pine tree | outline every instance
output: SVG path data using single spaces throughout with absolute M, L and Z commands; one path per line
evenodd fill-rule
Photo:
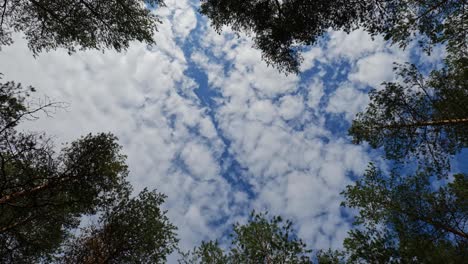
M 129 195 L 130 188 L 126 179 L 128 173 L 124 155 L 120 153 L 121 148 L 117 143 L 116 137 L 110 134 L 87 135 L 67 145 L 58 154 L 50 138 L 43 134 L 32 132 L 17 132 L 17 126 L 23 121 L 37 118 L 36 114 L 40 111 L 47 111 L 57 104 L 49 103 L 36 105 L 29 97 L 32 88 L 26 89 L 12 82 L 0 83 L 0 263 L 31 263 L 51 256 L 69 234 L 69 230 L 78 226 L 82 215 L 95 213 L 113 202 Z
M 188 253 L 178 262 L 182 264 L 194 263 L 213 264 L 234 264 L 261 263 L 272 264 L 277 263 L 292 264 L 311 263 L 310 251 L 302 240 L 298 238 L 293 228 L 293 223 L 289 220 L 284 221 L 280 216 L 276 216 L 269 218 L 266 213 L 257 213 L 253 212 L 245 225 L 235 224 L 231 236 L 231 245 L 226 251 L 222 249 L 217 241 L 203 242 L 200 246 L 195 248 L 192 252 Z
M 349 232 L 349 236 L 344 243 L 347 262 L 354 263 L 462 263 L 468 256 L 468 174 L 456 174 L 451 182 L 439 181 L 428 174 L 403 175 L 395 171 L 386 174 L 371 164 L 364 177 L 346 189 L 343 193 L 346 199 L 342 205 L 352 208 L 358 209 L 359 213 L 356 218 L 355 227 Z
M 133 198 L 126 197 L 108 208 L 99 219 L 98 224 L 90 226 L 81 231 L 81 235 L 66 243 L 65 250 L 59 261 L 61 263 L 92 263 L 96 264 L 103 263 L 166 263 L 167 257 L 176 247 L 178 241 L 175 232 L 176 228 L 169 221 L 166 215 L 166 211 L 162 211 L 160 207 L 166 197 L 165 195 L 152 191 L 143 190 L 137 197 Z
M 466 81 L 468 74 L 468 61 L 467 57 L 456 60 L 448 61 L 445 68 L 433 71 L 429 78 L 424 78 L 414 65 L 406 65 L 398 67 L 398 74 L 403 78 L 398 82 L 384 83 L 384 89 L 379 91 L 373 90 L 370 94 L 370 103 L 365 111 L 357 115 L 349 131 L 355 143 L 368 142 L 372 148 L 383 147 L 387 158 L 398 161 L 405 160 L 417 159 L 422 167 L 436 172 L 441 176 L 446 174 L 450 167 L 449 163 L 451 156 L 457 153 L 463 148 L 468 146 L 468 91 Z

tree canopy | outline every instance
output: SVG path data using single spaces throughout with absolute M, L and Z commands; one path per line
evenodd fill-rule
M 128 48 L 130 42 L 134 40 L 140 41 L 150 44 L 154 44 L 153 34 L 159 21 L 158 17 L 150 10 L 164 4 L 162 0 L 63 0 L 59 1 L 51 0 L 0 0 L 0 46 L 12 44 L 11 33 L 17 31 L 24 33 L 30 49 L 36 54 L 42 51 L 52 50 L 58 48 L 66 48 L 70 53 L 78 49 L 95 49 L 102 50 L 111 48 L 120 51 Z
M 466 86 L 466 81 L 468 74 L 468 61 L 466 57 L 449 61 L 443 69 L 433 71 L 429 77 L 424 77 L 414 65 L 401 65 L 396 69 L 402 80 L 395 82 L 386 82 L 382 90 L 371 90 L 370 95 L 370 103 L 364 112 L 358 113 L 349 131 L 355 143 L 368 142 L 373 148 L 384 147 L 387 158 L 395 160 L 407 160 L 415 157 L 421 163 L 422 167 L 431 169 L 442 175 L 449 171 L 451 156 L 457 153 L 463 148 L 468 146 L 468 90 Z
M 202 0 L 201 13 L 207 16 L 216 30 L 220 32 L 223 26 L 231 26 L 234 31 L 252 34 L 256 47 L 260 49 L 266 62 L 274 65 L 279 69 L 288 72 L 298 72 L 301 59 L 301 46 L 315 44 L 329 29 L 349 31 L 361 27 L 368 31 L 372 35 L 383 34 L 385 38 L 404 47 L 412 40 L 417 38 L 426 51 L 430 51 L 432 46 L 439 43 L 448 43 L 450 48 L 454 50 L 460 50 L 467 49 L 466 38 L 466 20 L 465 1 L 455 0 L 391 0 L 387 1 L 349 0 L 248 0 L 244 1 L 230 0 Z
M 58 153 L 51 139 L 44 134 L 32 132 L 18 132 L 17 127 L 21 122 L 37 118 L 39 112 L 48 114 L 50 109 L 61 105 L 51 102 L 32 101 L 29 96 L 36 89 L 12 82 L 0 83 L 0 157 L 1 161 L 0 176 L 0 263 L 25 263 L 58 261 L 68 263 L 92 263 L 96 260 L 115 263 L 163 263 L 176 246 L 175 228 L 168 220 L 164 212 L 159 207 L 164 202 L 165 195 L 145 191 L 137 198 L 130 198 L 132 188 L 126 180 L 128 169 L 116 137 L 110 133 L 89 134 L 67 145 Z M 0 46 L 13 44 L 12 32 L 23 32 L 34 54 L 59 48 L 66 48 L 70 54 L 78 49 L 113 49 L 120 51 L 126 49 L 133 40 L 154 44 L 153 35 L 159 20 L 152 9 L 164 4 L 162 0 L 66 0 L 62 1 L 44 0 L 0 0 Z M 79 225 L 83 216 L 101 215 L 99 226 L 88 227 L 80 237 L 74 237 L 73 233 Z M 70 245 L 65 252 L 61 252 L 65 245 Z
M 370 91 L 370 103 L 364 112 L 358 113 L 349 131 L 355 143 L 368 142 L 372 148 L 383 148 L 385 158 L 390 161 L 389 172 L 383 171 L 371 164 L 364 177 L 346 189 L 343 193 L 345 197 L 344 206 L 360 210 L 354 227 L 344 243 L 345 251 L 329 255 L 342 262 L 361 263 L 461 263 L 467 258 L 468 232 L 467 176 L 466 172 L 453 171 L 451 167 L 453 156 L 468 146 L 468 96 L 466 82 L 468 76 L 466 50 L 457 50 L 449 43 L 448 47 L 449 51 L 444 67 L 432 71 L 428 76 L 424 76 L 415 65 L 408 64 L 396 66 L 399 81 L 383 83 L 383 89 Z M 415 170 L 402 165 L 402 161 L 406 165 L 417 165 Z
M 371 165 L 363 177 L 343 192 L 345 197 L 344 206 L 358 209 L 359 213 L 356 219 L 356 227 L 349 232 L 349 237 L 344 240 L 345 249 L 344 253 L 347 257 L 347 262 L 355 263 L 462 263 L 468 256 L 468 174 L 456 174 L 451 182 L 434 187 L 434 180 L 429 174 L 402 175 L 395 172 L 388 174 Z
M 311 262 L 310 252 L 307 248 L 306 244 L 298 237 L 293 228 L 293 223 L 289 220 L 283 220 L 280 216 L 276 216 L 269 218 L 266 213 L 258 213 L 252 212 L 251 216 L 246 224 L 235 224 L 231 236 L 231 245 L 226 251 L 220 247 L 218 241 L 203 242 L 200 246 L 195 248 L 192 252 L 189 252 L 178 262 L 182 264 L 196 263 L 211 264 L 224 264 L 263 263 L 271 264 L 276 263 L 292 264 L 309 263 Z
M 65 251 L 59 262 L 72 264 L 77 263 L 166 263 L 167 257 L 176 247 L 178 241 L 175 234 L 176 227 L 171 224 L 166 216 L 166 212 L 161 210 L 160 207 L 166 197 L 165 195 L 151 191 L 144 190 L 137 197 L 133 198 L 126 197 L 105 211 L 100 218 L 98 224 L 85 228 L 80 236 L 67 243 Z
M 160 207 L 166 196 L 154 192 L 144 191 L 136 198 L 130 198 L 131 188 L 126 179 L 128 171 L 124 156 L 115 136 L 107 133 L 89 134 L 67 145 L 58 154 L 51 139 L 44 134 L 32 132 L 18 132 L 17 127 L 20 123 L 29 119 L 36 119 L 39 111 L 48 112 L 50 107 L 58 106 L 54 103 L 36 104 L 29 95 L 36 90 L 12 82 L 0 83 L 0 258 L 1 263 L 32 263 L 40 261 L 50 262 L 59 255 L 63 246 L 70 245 L 65 253 L 66 258 L 58 258 L 65 263 L 164 263 L 167 255 L 173 251 L 177 242 L 174 227 Z M 78 238 L 73 237 L 74 230 L 79 226 L 83 216 L 89 216 L 100 215 L 100 225 L 86 228 Z M 94 262 L 89 259 L 100 259 Z M 101 257 L 107 260 L 101 262 Z
M 32 118 L 40 111 L 48 111 L 47 107 L 52 107 L 53 103 L 39 105 L 35 108 L 31 108 L 32 102 L 28 99 L 29 94 L 21 85 L 10 82 L 0 84 L 0 156 L 1 162 L 0 175 L 1 179 L 0 192 L 0 259 L 5 262 L 33 259 L 51 253 L 68 236 L 67 229 L 78 226 L 81 215 L 94 213 L 100 208 L 124 195 L 128 195 L 129 189 L 126 177 L 128 173 L 125 158 L 120 152 L 120 147 L 116 142 L 115 136 L 103 133 L 95 135 L 90 134 L 79 139 L 66 146 L 57 154 L 50 138 L 43 134 L 32 132 L 17 132 L 16 127 L 23 121 Z M 35 91 L 31 87 L 28 91 Z

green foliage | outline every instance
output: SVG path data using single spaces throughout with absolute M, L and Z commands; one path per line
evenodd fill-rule
M 162 194 L 151 191 L 144 190 L 135 198 L 130 198 L 131 187 L 126 180 L 128 169 L 115 136 L 108 134 L 87 135 L 65 146 L 58 154 L 54 152 L 55 148 L 50 139 L 42 134 L 16 132 L 16 128 L 23 120 L 36 119 L 39 111 L 47 112 L 55 103 L 38 104 L 29 99 L 29 91 L 35 91 L 30 87 L 27 92 L 19 85 L 10 82 L 0 85 L 0 259 L 0 263 L 28 263 L 56 261 L 66 263 L 165 263 L 167 257 L 176 247 L 177 241 L 174 227 L 160 207 L 166 197 Z M 93 225 L 81 230 L 81 235 L 73 238 L 72 231 L 78 227 L 83 216 L 94 216 L 99 216 L 99 225 Z
M 386 175 L 381 171 L 371 165 L 362 179 L 352 186 L 348 186 L 343 193 L 346 199 L 343 205 L 352 208 L 356 208 L 360 211 L 356 219 L 356 228 L 350 231 L 349 236 L 344 243 L 349 262 L 354 263 L 461 263 L 468 257 L 468 213 L 466 188 L 468 183 L 468 174 L 457 174 L 451 183 L 445 184 L 437 181 L 426 174 L 401 176 L 395 172 Z
M 36 54 L 44 50 L 46 51 L 58 48 L 64 48 L 73 53 L 77 49 L 95 49 L 102 50 L 112 48 L 119 51 L 126 49 L 131 41 L 135 40 L 145 42 L 149 44 L 154 44 L 153 35 L 159 20 L 150 9 L 164 4 L 162 0 L 30 0 L 0 0 L 0 46 L 12 44 L 11 32 L 20 31 L 25 34 L 30 49 Z
M 211 241 L 207 242 L 203 241 L 200 246 L 195 248 L 192 252 L 185 253 L 181 252 L 181 259 L 179 259 L 179 264 L 222 264 L 231 263 L 229 256 L 224 253 L 223 249 L 219 245 L 218 241 Z
M 456 60 L 448 61 L 445 68 L 433 71 L 429 77 L 424 78 L 414 65 L 399 66 L 397 72 L 401 78 L 401 82 L 394 82 L 384 83 L 384 89 L 379 91 L 373 90 L 370 94 L 370 103 L 365 111 L 357 115 L 349 131 L 355 143 L 366 141 L 374 148 L 383 147 L 387 158 L 398 161 L 416 158 L 424 168 L 442 175 L 448 172 L 450 156 L 457 153 L 463 148 L 468 146 L 468 90 L 466 84 L 466 80 L 468 76 L 468 61 L 466 57 Z
M 345 256 L 346 255 L 342 252 L 337 250 L 333 250 L 329 249 L 330 250 L 319 250 L 316 255 L 317 261 L 318 264 L 339 264 L 346 263 Z
M 27 98 L 29 92 L 23 91 L 21 85 L 10 83 L 0 84 L 0 195 L 0 263 L 31 262 L 40 258 L 50 256 L 68 235 L 68 230 L 78 226 L 80 218 L 83 214 L 92 214 L 109 204 L 128 195 L 130 188 L 125 179 L 128 173 L 125 158 L 120 152 L 121 147 L 116 143 L 116 137 L 110 134 L 87 135 L 64 147 L 60 154 L 56 154 L 51 140 L 42 134 L 17 132 L 16 127 L 21 121 L 36 118 L 35 114 L 39 111 L 45 111 L 54 104 L 47 104 L 32 108 L 35 104 Z
M 131 199 L 127 197 L 119 201 L 116 205 L 109 209 L 100 217 L 98 225 L 89 227 L 82 231 L 82 234 L 67 244 L 64 255 L 59 262 L 66 263 L 166 263 L 166 258 L 176 247 L 177 241 L 175 232 L 176 228 L 169 222 L 165 212 L 161 210 L 160 207 L 166 197 L 162 194 L 145 190 L 140 193 L 138 197 Z
M 210 19 L 214 28 L 220 33 L 223 26 L 228 25 L 238 32 L 252 33 L 255 41 L 255 46 L 263 51 L 263 56 L 267 63 L 272 64 L 287 72 L 297 72 L 301 59 L 299 46 L 313 44 L 330 27 L 342 27 L 350 23 L 349 18 L 342 15 L 348 6 L 345 1 L 340 2 L 323 0 L 306 3 L 309 1 L 282 1 L 270 0 L 260 1 L 250 0 L 246 1 L 224 0 L 203 0 L 200 11 Z M 334 22 L 333 18 L 344 17 Z
M 448 43 L 449 50 L 467 50 L 466 39 L 466 7 L 464 1 L 452 0 L 390 0 L 386 1 L 366 0 L 249 0 L 242 1 L 231 0 L 202 0 L 201 13 L 207 16 L 215 29 L 219 32 L 223 26 L 231 26 L 235 32 L 243 32 L 253 35 L 255 46 L 261 50 L 266 61 L 287 72 L 298 72 L 301 59 L 300 50 L 303 45 L 315 44 L 329 29 L 349 31 L 358 27 L 363 27 L 372 35 L 383 34 L 385 38 L 404 47 L 418 35 L 422 47 L 429 52 L 432 46 L 441 43 Z
M 370 103 L 364 112 L 358 114 L 349 131 L 355 143 L 368 142 L 373 149 L 383 147 L 386 158 L 396 162 L 388 175 L 371 164 L 364 177 L 343 192 L 346 199 L 342 205 L 359 210 L 354 229 L 349 232 L 349 237 L 344 241 L 346 261 L 352 263 L 462 263 L 468 256 L 468 200 L 468 174 L 456 174 L 450 179 L 450 162 L 453 156 L 468 146 L 468 91 L 466 83 L 468 76 L 466 37 L 463 21 L 467 16 L 457 8 L 464 1 L 439 1 L 425 6 L 425 14 L 445 5 L 454 9 L 439 10 L 437 14 L 426 19 L 426 23 L 417 29 L 426 35 L 427 47 L 435 43 L 447 42 L 448 56 L 442 69 L 432 71 L 428 77 L 423 76 L 414 65 L 400 65 L 396 67 L 400 81 L 384 83 L 384 87 L 381 91 L 373 90 L 370 94 Z M 415 28 L 405 22 L 393 28 L 391 38 L 404 39 L 410 35 L 406 28 Z M 415 174 L 401 175 L 401 162 L 407 163 L 418 162 Z M 411 24 L 415 20 L 404 20 Z
M 311 259 L 308 255 L 311 251 L 306 248 L 306 244 L 300 239 L 296 235 L 292 227 L 292 222 L 288 220 L 284 221 L 281 217 L 277 216 L 268 219 L 267 214 L 257 214 L 253 211 L 250 218 L 245 225 L 235 224 L 231 236 L 231 245 L 226 252 L 220 247 L 217 241 L 213 242 L 204 242 L 198 247 L 184 256 L 180 263 L 208 263 L 212 264 L 225 263 L 239 264 L 246 263 L 282 263 L 286 264 L 311 263 Z

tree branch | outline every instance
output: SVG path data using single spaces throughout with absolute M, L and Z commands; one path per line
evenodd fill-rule
M 95 17 L 96 19 L 100 21 L 111 31 L 112 31 L 112 27 L 105 21 L 101 18 L 102 16 L 102 14 L 97 13 L 92 6 L 90 6 L 87 2 L 83 0 L 79 0 L 79 2 L 83 4 Z
M 14 126 L 19 120 L 26 116 L 31 116 L 36 113 L 42 111 L 46 113 L 47 115 L 47 111 L 45 111 L 46 108 L 60 105 L 63 103 L 56 102 L 52 102 L 39 107 L 35 109 L 30 111 L 26 111 L 20 114 L 17 118 L 5 125 L 5 127 L 0 130 L 0 134 L 4 132 L 7 129 Z
M 8 0 L 4 0 L 4 2 L 2 6 L 0 7 L 3 8 L 1 19 L 0 24 L 0 31 L 3 24 L 6 11 L 7 4 Z

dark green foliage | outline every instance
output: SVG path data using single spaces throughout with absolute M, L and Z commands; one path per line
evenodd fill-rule
M 383 147 L 386 158 L 395 161 L 395 166 L 388 175 L 371 165 L 364 177 L 353 186 L 348 186 L 344 193 L 346 200 L 343 204 L 348 207 L 359 209 L 359 215 L 356 220 L 356 228 L 350 231 L 349 237 L 344 241 L 346 261 L 352 263 L 463 263 L 468 257 L 468 174 L 456 174 L 450 179 L 450 162 L 453 156 L 468 146 L 468 64 L 466 42 L 466 25 L 459 19 L 466 19 L 466 15 L 455 7 L 438 13 L 442 17 L 446 16 L 446 20 L 438 20 L 419 29 L 429 39 L 428 43 L 447 42 L 448 56 L 442 69 L 432 71 L 428 77 L 423 76 L 414 65 L 398 65 L 397 70 L 400 81 L 385 83 L 382 91 L 373 90 L 370 94 L 370 103 L 365 111 L 358 114 L 349 131 L 355 143 L 368 142 L 373 149 Z M 400 165 L 402 161 L 408 163 L 417 162 L 417 171 L 403 176 Z M 462 1 L 433 2 L 433 7 L 426 10 L 435 10 L 444 4 L 463 6 Z M 397 37 L 406 37 L 404 29 L 396 27 L 393 31 Z M 432 30 L 434 34 L 428 34 Z
M 238 32 L 253 33 L 256 47 L 262 50 L 264 59 L 268 62 L 287 72 L 297 72 L 301 60 L 300 53 L 300 46 L 313 44 L 330 27 L 343 27 L 351 24 L 350 18 L 342 14 L 348 6 L 347 1 L 338 2 L 325 0 L 313 1 L 288 1 L 266 0 L 261 1 L 251 0 L 244 1 L 228 0 L 202 0 L 201 13 L 207 16 L 211 21 L 214 28 L 220 33 L 223 26 L 228 25 Z
M 184 259 L 179 261 L 181 263 L 196 263 L 213 264 L 230 263 L 234 264 L 253 263 L 266 263 L 270 264 L 277 263 L 292 264 L 307 263 L 311 263 L 311 258 L 308 256 L 311 251 L 306 248 L 306 244 L 300 239 L 296 235 L 292 227 L 292 222 L 288 220 L 284 221 L 281 217 L 277 216 L 269 219 L 266 214 L 257 214 L 253 212 L 247 224 L 243 225 L 239 224 L 234 225 L 234 229 L 231 238 L 231 245 L 226 252 L 219 246 L 218 242 L 203 242 L 200 247 L 195 248 L 193 252 L 186 254 Z
M 229 256 L 225 254 L 223 249 L 219 245 L 218 241 L 211 241 L 207 242 L 203 241 L 200 246 L 195 248 L 192 252 L 185 253 L 181 252 L 181 259 L 179 259 L 179 264 L 223 264 L 230 263 Z
M 370 103 L 365 111 L 358 114 L 351 127 L 349 132 L 355 143 L 368 142 L 372 148 L 384 147 L 387 158 L 399 161 L 414 158 L 418 159 L 423 168 L 436 172 L 440 175 L 444 175 L 449 168 L 449 161 L 452 155 L 456 154 L 464 147 L 468 147 L 468 89 L 466 81 L 468 77 L 468 61 L 465 57 L 447 63 L 445 68 L 433 72 L 428 78 L 424 78 L 413 65 L 400 66 L 397 71 L 402 80 L 398 82 L 384 83 L 384 89 L 379 91 L 373 90 L 370 94 Z
M 322 250 L 318 251 L 316 255 L 317 261 L 318 264 L 337 264 L 346 263 L 345 256 L 346 255 L 342 252 L 337 250 L 333 250 L 329 249 L 330 250 Z
M 36 118 L 35 114 L 39 111 L 44 111 L 55 104 L 45 104 L 35 107 L 32 100 L 27 99 L 28 95 L 20 86 L 11 82 L 0 85 L 0 236 L 0 262 L 7 263 L 33 262 L 40 258 L 50 256 L 67 236 L 70 228 L 77 227 L 83 214 L 92 214 L 116 200 L 129 194 L 129 186 L 125 179 L 128 173 L 125 158 L 120 152 L 120 146 L 116 143 L 117 139 L 111 134 L 88 135 L 64 147 L 59 154 L 54 153 L 54 147 L 50 139 L 42 134 L 17 132 L 16 127 L 21 121 Z
M 207 16 L 211 21 L 214 28 L 219 32 L 226 25 L 231 26 L 235 31 L 253 34 L 255 46 L 261 50 L 266 61 L 287 72 L 297 72 L 301 61 L 300 50 L 302 46 L 316 43 L 328 29 L 349 31 L 358 27 L 363 27 L 372 35 L 383 34 L 385 38 L 404 47 L 418 34 L 422 36 L 420 40 L 421 45 L 428 51 L 437 43 L 448 43 L 450 49 L 457 50 L 466 49 L 466 10 L 465 1 L 455 0 L 389 0 L 385 1 L 369 0 L 249 0 L 242 1 L 231 0 L 202 0 L 201 13 Z
M 58 48 L 64 48 L 73 53 L 77 49 L 96 49 L 101 50 L 112 48 L 118 51 L 126 49 L 131 41 L 135 40 L 154 45 L 153 34 L 159 21 L 149 8 L 154 8 L 163 4 L 163 0 L 36 0 L 0 0 L 0 46 L 11 44 L 11 32 L 20 31 L 25 34 L 30 49 L 36 54 L 40 52 Z
M 439 182 L 425 174 L 401 176 L 394 172 L 387 175 L 371 165 L 363 178 L 358 181 L 352 186 L 348 186 L 344 193 L 346 200 L 343 204 L 348 207 L 359 209 L 359 214 L 356 219 L 356 228 L 349 232 L 349 236 L 344 243 L 349 262 L 355 263 L 462 263 L 468 256 L 468 198 L 467 194 L 468 174 L 458 174 L 454 176 L 454 180 L 448 184 Z
M 109 209 L 100 217 L 98 225 L 92 226 L 85 229 L 79 237 L 67 244 L 65 252 L 60 262 L 73 264 L 76 263 L 166 263 L 166 258 L 176 247 L 177 241 L 175 233 L 176 228 L 169 222 L 165 212 L 159 208 L 164 201 L 165 195 L 151 191 L 143 190 L 138 197 L 131 199 L 127 197 L 118 202 L 116 205 Z

